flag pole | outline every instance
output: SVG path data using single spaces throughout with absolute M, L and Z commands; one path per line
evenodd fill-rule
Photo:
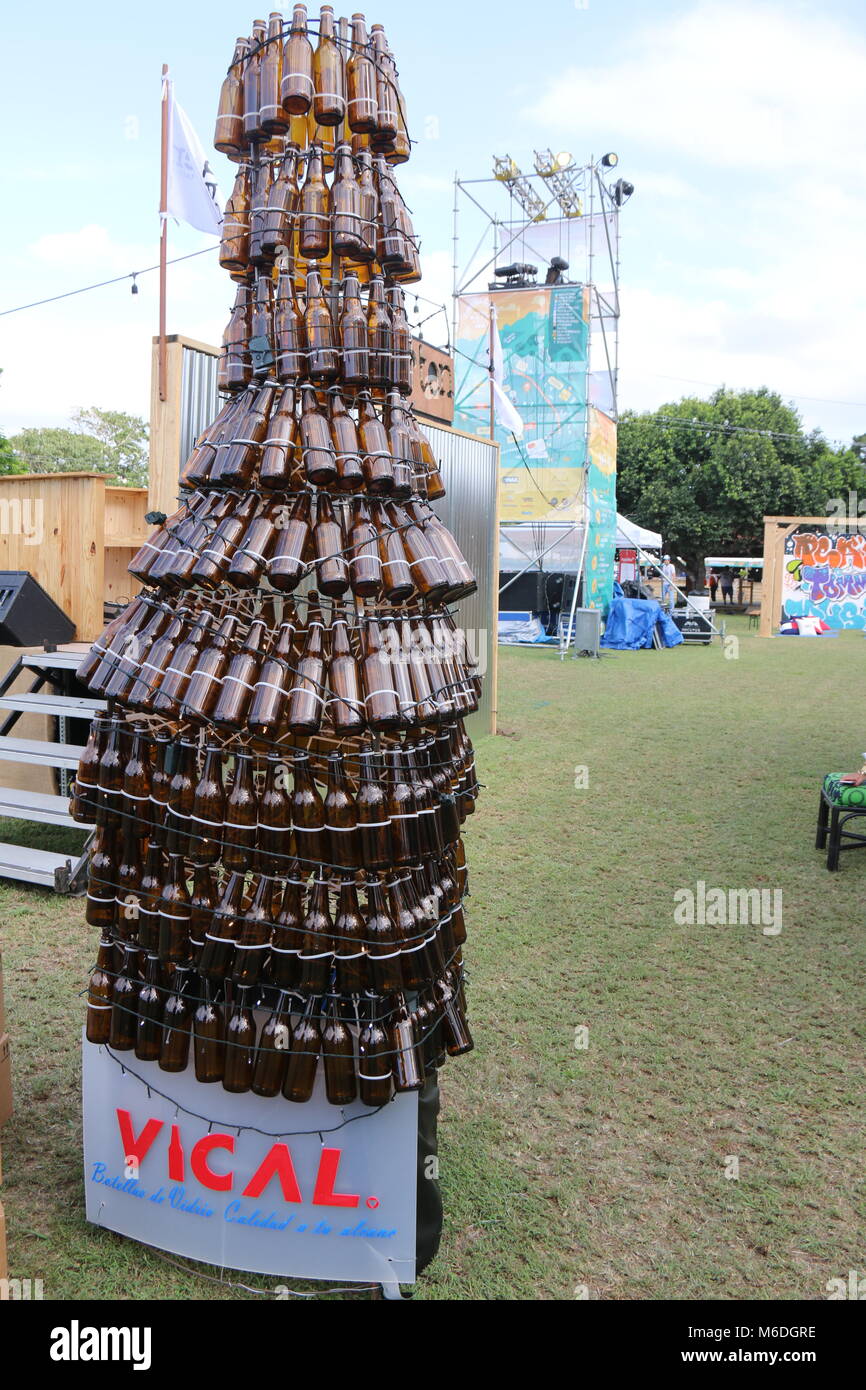
M 160 199 L 161 232 L 160 237 L 159 286 L 158 391 L 160 401 L 166 401 L 166 292 L 167 270 L 167 197 L 169 101 L 168 65 L 163 63 L 162 71 L 161 144 Z
M 492 297 L 489 301 L 489 408 L 490 413 L 489 430 L 489 436 L 491 441 L 495 440 L 494 395 L 494 309 Z

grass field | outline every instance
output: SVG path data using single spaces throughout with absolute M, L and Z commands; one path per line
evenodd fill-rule
M 866 853 L 846 855 L 832 877 L 813 847 L 818 785 L 824 771 L 859 768 L 863 748 L 863 638 L 760 640 L 734 619 L 738 651 L 683 647 L 561 663 L 550 651 L 504 650 L 500 670 L 500 735 L 478 746 L 484 795 L 469 826 L 471 1017 L 477 1051 L 444 1069 L 440 1144 L 446 1223 L 441 1254 L 416 1288 L 417 1299 L 732 1299 L 825 1299 L 827 1280 L 866 1266 L 862 1148 L 864 1109 L 863 1011 Z M 7 885 L 0 888 L 0 908 L 17 1111 L 2 1135 L 12 1274 L 44 1278 L 46 1296 L 55 1298 L 244 1297 L 84 1223 L 76 1040 L 84 1009 L 77 996 L 95 948 L 79 902 Z M 765 935 L 760 924 L 678 925 L 673 894 L 701 880 L 709 887 L 782 890 L 782 931 Z

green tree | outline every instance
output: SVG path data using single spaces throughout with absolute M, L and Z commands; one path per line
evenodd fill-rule
M 43 473 L 87 471 L 112 474 L 119 485 L 134 487 L 146 486 L 148 478 L 147 426 L 144 420 L 121 412 L 99 410 L 95 408 L 77 411 L 72 420 L 78 428 L 26 428 L 11 438 L 9 442 L 20 465 L 13 471 Z
M 667 550 L 685 560 L 690 582 L 703 582 L 703 557 L 712 553 L 762 554 L 764 515 L 828 515 L 834 498 L 845 498 L 850 488 L 866 495 L 866 470 L 853 448 L 834 450 L 819 431 L 804 432 L 798 413 L 775 393 L 763 388 L 756 391 L 715 391 L 708 401 L 690 397 L 645 413 L 626 412 L 620 419 L 618 434 L 618 508 L 632 520 L 662 533 Z
M 148 426 L 144 419 L 118 411 L 108 411 L 92 407 L 78 410 L 72 417 L 74 424 L 81 432 L 98 440 L 103 444 L 111 471 L 115 473 L 119 483 L 126 486 L 137 487 L 148 486 Z

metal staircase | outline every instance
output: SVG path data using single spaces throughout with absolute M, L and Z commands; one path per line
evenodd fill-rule
M 10 818 L 81 830 L 69 814 L 68 805 L 71 776 L 79 760 L 83 744 L 74 742 L 75 720 L 80 735 L 95 713 L 106 708 L 106 701 L 84 696 L 73 675 L 87 648 L 83 646 L 22 653 L 0 682 L 0 711 L 8 712 L 0 725 L 0 757 L 2 761 L 50 768 L 55 774 L 57 794 L 31 791 L 14 787 L 0 787 L 0 818 Z M 82 890 L 88 850 L 65 853 L 0 842 L 0 876 L 49 887 L 60 893 Z M 24 713 L 48 716 L 57 738 L 40 740 L 13 736 L 10 732 Z M 28 691 L 7 693 L 23 670 L 33 675 Z

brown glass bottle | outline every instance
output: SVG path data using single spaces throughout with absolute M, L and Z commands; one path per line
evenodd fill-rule
M 282 593 L 292 592 L 297 586 L 305 572 L 308 559 L 312 558 L 311 494 L 303 492 L 296 499 L 292 509 L 283 525 L 277 529 L 277 541 L 267 567 L 268 579 L 273 588 Z
M 463 1055 L 473 1049 L 474 1043 L 457 990 L 450 976 L 435 983 L 434 994 L 443 1012 L 442 1021 L 442 1031 L 444 1044 L 449 1056 Z
M 243 911 L 244 872 L 231 872 L 224 883 L 217 906 L 205 935 L 205 940 L 197 969 L 204 979 L 219 981 L 223 979 L 234 955 L 239 918 Z
M 423 1065 L 416 1049 L 413 1026 L 404 995 L 398 994 L 395 1000 L 395 1011 L 391 1017 L 390 1044 L 393 1054 L 393 1071 L 396 1091 L 401 1093 L 421 1090 L 424 1083 Z
M 342 352 L 342 378 L 345 384 L 356 386 L 368 386 L 370 382 L 370 365 L 367 326 L 367 319 L 361 304 L 358 279 L 355 274 L 347 274 L 343 282 L 343 304 L 339 319 L 339 335 Z
M 377 531 L 372 522 L 368 505 L 363 499 L 356 499 L 352 505 L 352 522 L 349 534 L 349 573 L 352 592 L 358 597 L 371 598 L 377 596 L 381 589 L 381 574 L 382 562 L 379 554 Z
M 122 718 L 116 717 L 110 721 L 97 771 L 97 801 L 94 818 L 97 825 L 120 826 L 123 807 L 123 770 L 125 759 L 123 742 L 125 722 Z
M 164 878 L 164 863 L 162 850 L 156 842 L 149 842 L 140 881 L 138 915 L 138 941 L 140 946 L 148 952 L 157 951 L 159 938 L 159 904 Z
M 235 755 L 234 777 L 231 790 L 226 800 L 225 825 L 223 840 L 223 862 L 226 868 L 234 872 L 244 872 L 251 867 L 257 838 L 258 804 L 253 773 L 252 757 L 247 751 L 238 751 Z
M 371 988 L 380 994 L 391 993 L 402 986 L 401 955 L 401 939 L 398 925 L 389 909 L 384 881 L 376 876 L 368 877 L 366 896 L 367 900 L 364 914 L 368 969 Z
M 278 753 L 271 753 L 267 755 L 264 785 L 259 802 L 258 821 L 258 863 L 262 873 L 282 876 L 290 860 L 292 843 L 291 796 L 288 787 L 288 768 Z
M 364 697 L 366 720 L 369 727 L 377 731 L 386 731 L 399 727 L 403 721 L 398 702 L 390 659 L 383 647 L 379 623 L 376 619 L 368 618 L 360 632 L 362 655 L 360 664 L 361 680 Z
M 393 492 L 394 476 L 386 429 L 377 415 L 369 392 L 362 391 L 358 398 L 358 430 L 364 475 L 368 490 L 374 494 L 386 494 Z
M 191 815 L 197 779 L 196 746 L 189 738 L 183 738 L 180 742 L 175 769 L 169 789 L 165 827 L 166 831 L 165 844 L 170 855 L 187 856 L 190 851 Z
M 260 84 L 263 44 L 267 34 L 267 28 L 263 21 L 255 21 L 252 32 L 249 55 L 243 69 L 244 126 L 244 137 L 247 142 L 257 142 L 265 139 L 265 133 L 260 121 Z
M 381 563 L 381 580 L 384 596 L 390 603 L 403 603 L 415 593 L 415 587 L 399 531 L 380 503 L 375 501 L 371 512 L 377 535 L 378 551 Z
M 189 961 L 190 953 L 189 939 L 190 899 L 187 887 L 184 861 L 180 855 L 170 854 L 167 861 L 167 872 L 159 904 L 158 921 L 159 938 L 158 955 L 163 964 L 184 964 Z
M 253 1012 L 253 989 L 249 986 L 241 986 L 237 991 L 237 996 L 226 1022 L 225 1051 L 225 1061 L 222 1084 L 225 1090 L 232 1093 L 242 1093 L 250 1090 L 253 1076 L 256 1036 L 256 1029 Z
M 251 898 L 238 922 L 238 931 L 234 961 L 231 978 L 238 986 L 249 986 L 259 984 L 274 925 L 275 913 L 273 903 L 274 879 L 263 873 L 253 880 L 251 887 Z
M 321 1001 L 312 996 L 307 1002 L 302 1016 L 292 1031 L 292 1040 L 285 1080 L 282 1087 L 282 1094 L 287 1100 L 299 1103 L 306 1102 L 311 1098 L 315 1084 L 317 1066 L 321 1045 L 321 1037 L 317 1017 L 321 1010 Z
M 154 738 L 155 747 L 154 762 L 151 779 L 150 802 L 150 817 L 152 838 L 160 845 L 164 845 L 168 795 L 174 770 L 177 747 L 171 740 L 167 731 L 159 729 Z
M 234 634 L 238 619 L 233 615 L 229 615 L 220 622 L 208 647 L 201 653 L 190 677 L 180 710 L 182 719 L 205 723 L 210 720 L 222 685 L 222 680 L 230 660 Z
M 361 857 L 362 864 L 367 871 L 385 869 L 392 863 L 392 855 L 387 797 L 383 784 L 380 755 L 363 750 L 359 755 L 359 783 L 356 799 Z
M 391 286 L 386 293 L 391 316 L 392 330 L 392 353 L 390 371 L 390 385 L 402 394 L 408 396 L 412 389 L 412 335 L 405 311 L 405 300 L 403 291 L 397 286 Z
M 246 727 L 246 718 L 260 670 L 268 637 L 266 624 L 260 617 L 252 622 L 242 645 L 230 660 L 212 716 L 214 724 L 240 731 Z
M 353 1035 L 340 1016 L 340 1006 L 337 998 L 329 997 L 326 1011 L 320 1027 L 321 1037 L 321 1050 L 327 1099 L 331 1105 L 348 1105 L 355 1099 L 357 1091 L 355 1068 L 355 1053 Z
M 188 1064 L 193 1008 L 191 997 L 194 992 L 190 969 L 185 966 L 177 966 L 171 980 L 171 987 L 165 998 L 162 1014 L 162 1028 L 159 1053 L 159 1065 L 162 1070 L 173 1073 L 184 1071 Z
M 298 953 L 301 941 L 301 926 L 303 919 L 303 907 L 301 899 L 301 883 L 296 862 L 286 870 L 286 883 L 280 908 L 273 931 L 267 972 L 269 982 L 283 990 L 296 989 L 299 977 Z
M 293 771 L 292 815 L 298 861 L 303 871 L 309 873 L 311 866 L 327 861 L 327 837 L 324 827 L 324 807 L 322 798 L 311 775 L 308 755 L 298 752 L 294 756 Z
M 139 948 L 128 942 L 123 949 L 123 956 L 118 973 L 114 978 L 111 997 L 112 1003 L 108 1041 L 110 1047 L 117 1051 L 128 1051 L 134 1049 L 137 1025 L 137 996 L 140 985 Z
M 396 390 L 390 390 L 387 395 L 387 426 L 389 445 L 394 467 L 394 497 L 401 500 L 411 497 L 414 481 L 414 462 L 411 438 L 406 424 L 403 400 Z
M 304 115 L 310 110 L 313 96 L 313 50 L 308 37 L 306 6 L 297 3 L 294 7 L 290 32 L 283 49 L 283 58 L 281 88 L 281 101 L 286 112 L 292 115 Z
M 383 624 L 382 632 L 391 660 L 391 671 L 401 717 L 401 722 L 405 725 L 410 725 L 417 720 L 417 711 L 410 669 L 411 649 L 403 648 L 400 629 L 394 622 Z
M 334 325 L 330 309 L 324 296 L 321 273 L 316 269 L 310 269 L 306 277 L 304 327 L 307 350 L 307 372 L 313 382 L 322 385 L 327 385 L 336 380 L 340 372 L 340 361 Z
M 116 872 L 117 934 L 121 940 L 138 940 L 139 930 L 142 874 L 143 874 L 142 855 L 141 824 L 131 815 L 126 815 L 124 819 L 121 835 L 121 850 Z
M 301 389 L 301 411 L 299 427 L 304 469 L 307 480 L 317 487 L 327 488 L 337 481 L 337 472 L 335 454 L 328 419 L 320 409 L 314 388 L 310 385 L 303 385 Z
M 249 45 L 247 37 L 239 37 L 236 42 L 232 63 L 222 84 L 219 101 L 214 136 L 214 147 L 229 158 L 237 160 L 241 157 L 244 147 L 242 66 Z
M 133 816 L 137 824 L 139 834 L 146 833 L 150 820 L 150 788 L 151 772 L 150 757 L 151 739 L 148 731 L 143 726 L 135 726 L 130 754 L 123 771 L 123 800 L 126 814 Z
M 286 715 L 286 725 L 293 733 L 315 734 L 320 728 L 325 700 L 323 630 L 322 616 L 315 593 L 311 591 L 308 604 L 306 637 L 294 680 L 289 693 Z
M 343 614 L 335 609 L 329 631 L 329 654 L 327 682 L 330 693 L 326 704 L 328 717 L 333 728 L 340 735 L 356 732 L 365 726 L 365 712 L 360 690 L 360 679 L 357 664 L 350 645 L 346 620 Z
M 219 862 L 225 814 L 225 795 L 222 772 L 223 753 L 221 748 L 211 745 L 206 751 L 201 775 L 194 788 L 189 817 L 190 821 L 189 856 L 195 865 L 211 865 Z
M 378 107 L 375 66 L 370 56 L 370 51 L 364 16 L 355 13 L 352 18 L 351 52 L 346 65 L 347 107 L 347 122 L 352 132 L 371 133 L 376 130 L 378 121 Z
M 361 229 L 362 251 L 356 254 L 358 260 L 368 263 L 374 261 L 377 252 L 378 236 L 379 202 L 378 194 L 373 174 L 372 158 L 368 150 L 363 150 L 358 157 L 359 173 L 360 223 Z
M 284 990 L 280 994 L 275 1007 L 262 1028 L 255 1057 L 251 1089 L 255 1094 L 266 1097 L 274 1097 L 280 1093 L 285 1077 L 291 1045 L 291 1022 L 290 999 L 288 992 Z
M 259 484 L 261 488 L 271 490 L 283 490 L 289 487 L 293 471 L 296 466 L 298 433 L 295 418 L 295 392 L 293 387 L 287 385 L 281 392 L 275 409 L 271 417 L 268 431 L 263 443 L 259 468 Z M 255 587 L 246 581 L 253 572 L 249 565 L 239 571 L 231 566 L 228 573 L 228 579 L 242 587 Z M 264 552 L 259 543 L 256 557 L 261 565 Z M 248 548 L 248 537 L 244 537 L 244 549 Z M 260 571 L 255 576 L 256 583 Z
M 354 799 L 345 774 L 342 753 L 332 753 L 328 759 L 328 779 L 324 803 L 325 825 L 328 837 L 330 863 L 347 869 L 360 867 L 360 849 L 357 812 Z
M 162 978 L 159 959 L 155 954 L 149 954 L 146 959 L 143 982 L 138 990 L 135 1047 L 135 1055 L 139 1060 L 158 1061 L 161 1043 L 163 1003 Z
M 169 624 L 170 613 L 161 606 L 152 612 L 146 624 L 137 631 L 128 633 L 124 638 L 122 646 L 114 654 L 111 672 L 101 692 L 109 699 L 125 700 L 135 680 L 142 663 L 146 660 L 153 645 Z
M 125 630 L 136 625 L 137 620 L 153 601 L 138 597 L 109 623 L 76 669 L 76 679 L 89 686 L 98 669 L 102 665 L 115 643 L 121 644 Z
M 447 575 L 420 528 L 412 520 L 405 511 L 394 504 L 388 504 L 388 514 L 393 524 L 399 529 L 406 557 L 417 589 L 430 604 L 440 603 L 450 587 Z
M 341 598 L 349 587 L 349 569 L 345 553 L 346 543 L 341 525 L 328 493 L 322 492 L 317 495 L 316 506 L 316 522 L 314 530 L 314 545 L 316 560 L 317 588 L 329 597 Z
M 249 348 L 251 300 L 251 291 L 247 284 L 239 282 L 230 318 L 223 337 L 223 347 L 218 370 L 218 386 L 221 391 L 234 392 L 243 390 L 252 380 L 252 363 Z
M 150 646 L 146 658 L 138 663 L 138 672 L 129 689 L 124 702 L 131 710 L 140 711 L 149 709 L 177 647 L 189 635 L 191 614 L 187 607 L 182 607 L 169 622 L 163 633 Z
M 398 960 L 398 970 L 403 986 L 412 989 L 417 988 L 428 976 L 422 965 L 428 928 L 422 910 L 415 913 L 407 892 L 408 876 L 392 873 L 388 880 L 388 904 L 390 913 L 395 925 L 397 939 L 400 945 L 400 954 Z
M 180 482 L 183 488 L 196 488 L 200 484 L 207 481 L 216 455 L 216 448 L 224 432 L 229 426 L 235 411 L 240 407 L 242 397 L 234 396 L 223 404 L 216 417 L 203 431 L 197 440 L 181 473 Z M 203 494 L 193 491 L 187 499 L 187 505 L 193 505 L 196 498 L 202 498 Z
M 321 874 L 314 881 L 309 896 L 306 913 L 301 924 L 301 939 L 298 957 L 300 972 L 298 988 L 303 995 L 322 995 L 328 987 L 333 961 L 333 923 L 330 915 L 328 886 L 325 878 Z
M 261 270 L 256 278 L 254 288 L 250 319 L 250 348 L 253 376 L 258 381 L 271 372 L 275 365 L 274 348 L 274 319 L 273 282 L 269 272 Z
M 168 717 L 176 717 L 184 697 L 190 676 L 196 665 L 201 651 L 209 636 L 214 619 L 210 612 L 203 612 L 198 616 L 190 633 L 176 649 L 154 696 L 143 703 L 143 707 Z
M 335 485 L 343 492 L 355 491 L 363 486 L 364 478 L 361 462 L 356 425 L 348 411 L 339 386 L 331 386 L 328 392 L 329 424 L 335 455 L 335 460 L 338 476 Z
M 292 677 L 292 653 L 296 620 L 293 612 L 281 625 L 275 644 L 263 662 L 253 695 L 247 720 L 247 726 L 253 734 L 262 737 L 271 737 L 280 727 Z
M 311 149 L 307 163 L 303 185 L 300 192 L 298 221 L 299 239 L 299 253 L 304 259 L 313 260 L 327 256 L 330 249 L 330 231 L 327 186 L 324 179 L 321 147 L 315 144 Z
M 287 116 L 282 106 L 281 93 L 282 61 L 282 15 L 273 11 L 269 17 L 266 46 L 263 50 L 259 83 L 259 120 L 264 131 L 271 135 L 286 132 L 289 124 Z
M 332 248 L 334 255 L 357 260 L 364 250 L 361 229 L 361 205 L 360 190 L 349 146 L 341 145 L 336 150 L 334 178 L 330 191 L 329 208 L 331 224 Z
M 236 175 L 233 190 L 225 206 L 221 236 L 219 259 L 220 265 L 234 276 L 246 273 L 249 262 L 250 188 L 248 170 L 243 166 Z M 239 360 L 230 361 L 226 358 L 238 358 L 241 344 L 248 334 L 239 332 L 242 319 L 230 325 L 224 338 L 224 354 L 220 364 L 220 388 L 232 391 L 240 389 L 245 383 Z M 239 311 L 242 315 L 248 301 L 247 293 L 236 297 L 231 320 Z M 241 282 L 239 290 L 248 288 Z
M 277 523 L 280 519 L 281 504 L 274 498 L 261 499 L 259 509 L 249 524 L 233 555 L 226 574 L 226 582 L 239 589 L 250 590 L 258 587 L 261 576 L 274 549 L 277 537 Z
M 212 868 L 205 864 L 199 864 L 194 867 L 193 886 L 190 903 L 190 918 L 189 929 L 191 958 L 193 966 L 197 967 L 204 947 L 206 934 L 209 929 L 219 901 L 219 897 Z
M 217 1002 L 219 987 L 204 979 L 201 983 L 202 994 L 193 1016 L 194 1062 L 196 1080 L 201 1083 L 214 1083 L 222 1081 L 225 1065 L 225 1025 L 222 1005 Z
M 70 815 L 78 824 L 92 824 L 95 816 L 98 795 L 97 788 L 99 764 L 104 753 L 111 721 L 103 718 L 95 718 L 92 723 L 84 751 L 80 758 L 73 785 L 70 806 Z
M 369 356 L 369 378 L 372 385 L 384 389 L 390 385 L 391 361 L 393 350 L 393 332 L 390 314 L 385 299 L 384 282 L 381 276 L 375 275 L 370 280 L 366 320 Z
M 275 374 L 280 382 L 294 384 L 307 374 L 307 349 L 305 323 L 297 302 L 293 278 L 288 271 L 281 271 L 277 285 L 274 314 L 275 351 L 276 355 Z
M 337 910 L 334 922 L 334 962 L 336 974 L 336 993 L 346 996 L 359 995 L 370 986 L 366 960 L 366 929 L 358 898 L 357 888 L 353 876 L 347 874 L 341 878 Z
M 342 123 L 346 114 L 346 79 L 344 58 L 335 40 L 333 8 L 329 6 L 322 6 L 320 14 L 319 41 L 313 56 L 313 74 L 314 90 L 312 114 L 318 124 L 328 127 L 336 127 Z
M 106 1044 L 109 1040 L 111 1020 L 113 987 L 116 968 L 116 947 L 111 937 L 103 936 L 100 941 L 96 963 L 90 973 L 87 993 L 86 1038 L 94 1044 Z
M 387 1103 L 391 1097 L 393 1085 L 388 1035 L 381 1021 L 379 1003 L 371 996 L 365 1003 L 365 1019 L 360 1032 L 358 1068 L 359 1096 L 364 1105 L 378 1107 Z
M 387 776 L 388 813 L 391 826 L 393 863 L 402 865 L 412 862 L 419 857 L 418 809 L 416 803 L 414 790 L 404 771 L 402 755 L 399 749 L 388 749 L 385 753 Z
M 270 417 L 274 405 L 277 388 L 273 382 L 266 382 L 257 392 L 243 421 L 243 435 L 232 442 L 221 461 L 220 484 L 245 488 L 250 485 L 260 461 L 263 442 L 267 436 Z M 218 547 L 213 557 L 219 566 L 218 571 L 193 569 L 193 578 L 196 583 L 204 583 L 211 587 L 215 586 L 228 562 L 233 548 L 252 514 L 248 508 L 249 499 L 244 499 L 239 508 L 218 527 L 217 534 L 223 541 L 223 549 L 227 557 L 223 563 L 222 554 Z M 239 518 L 244 522 L 240 531 L 230 524 Z M 225 545 L 226 538 L 230 543 L 230 548 Z

